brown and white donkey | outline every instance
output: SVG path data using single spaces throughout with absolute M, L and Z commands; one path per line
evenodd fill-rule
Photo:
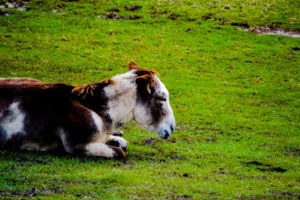
M 119 74 L 106 81 L 79 86 L 75 86 L 59 83 L 44 83 L 34 79 L 28 78 L 8 78 L 0 79 L 0 149 L 13 149 L 45 151 L 59 149 L 64 149 L 68 153 L 111 158 L 125 158 L 125 154 L 123 150 L 127 148 L 127 141 L 121 137 L 113 135 L 123 125 L 133 119 L 137 121 L 143 127 L 153 132 L 157 132 L 161 138 L 168 138 L 175 129 L 175 120 L 172 109 L 169 102 L 169 96 L 168 91 L 165 86 L 159 79 L 154 71 L 150 69 L 143 69 L 139 67 L 132 61 L 128 65 L 129 70 L 127 73 Z

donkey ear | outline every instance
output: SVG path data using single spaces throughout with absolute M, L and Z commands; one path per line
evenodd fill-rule
M 151 94 L 151 87 L 153 88 L 155 86 L 156 82 L 153 76 L 148 74 L 141 76 L 135 78 L 134 80 L 139 87 L 140 88 L 144 88 L 142 89 L 147 91 L 147 93 Z
M 130 61 L 128 64 L 128 68 L 129 70 L 136 69 L 134 70 L 140 69 L 142 68 L 138 67 L 134 61 Z

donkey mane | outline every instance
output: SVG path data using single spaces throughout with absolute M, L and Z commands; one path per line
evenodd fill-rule
M 79 97 L 79 98 L 84 99 L 88 96 L 94 96 L 94 92 L 97 87 L 102 86 L 102 87 L 105 86 L 112 84 L 114 84 L 114 81 L 110 79 L 109 79 L 101 82 L 88 84 L 76 86 L 72 89 L 72 94 Z

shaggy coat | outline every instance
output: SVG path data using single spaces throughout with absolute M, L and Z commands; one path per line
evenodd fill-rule
M 169 104 L 168 93 L 165 87 L 158 78 L 153 70 L 139 68 L 134 62 L 129 62 L 129 72 L 117 75 L 108 80 L 96 83 L 79 86 L 75 86 L 59 83 L 44 83 L 34 79 L 28 78 L 22 78 L 0 79 L 0 148 L 9 149 L 19 149 L 44 151 L 58 149 L 64 149 L 67 153 L 82 154 L 92 156 L 98 156 L 112 158 L 125 158 L 124 150 L 126 149 L 127 141 L 121 137 L 111 135 L 120 127 L 129 121 L 133 118 L 144 127 L 150 130 L 158 133 L 160 137 L 166 138 L 174 131 L 175 123 L 173 112 Z

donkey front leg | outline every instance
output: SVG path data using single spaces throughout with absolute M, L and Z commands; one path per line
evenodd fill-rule
M 110 135 L 108 138 L 108 139 L 106 143 L 108 145 L 121 148 L 122 150 L 126 151 L 127 147 L 127 143 L 129 143 L 123 138 L 118 136 Z
M 99 139 L 100 140 L 91 141 L 88 143 L 83 144 L 77 141 L 78 142 L 72 141 L 69 140 L 73 137 L 71 137 L 62 129 L 59 130 L 59 135 L 61 139 L 63 145 L 66 152 L 73 154 L 85 155 L 90 156 L 95 156 L 109 158 L 121 159 L 125 159 L 125 155 L 124 151 L 120 148 L 114 146 L 110 146 L 105 144 Z
M 125 154 L 124 152 L 120 147 L 110 146 L 103 143 L 97 142 L 95 143 L 90 143 L 85 146 L 85 154 L 88 156 L 96 156 L 108 158 L 123 159 L 125 159 Z

